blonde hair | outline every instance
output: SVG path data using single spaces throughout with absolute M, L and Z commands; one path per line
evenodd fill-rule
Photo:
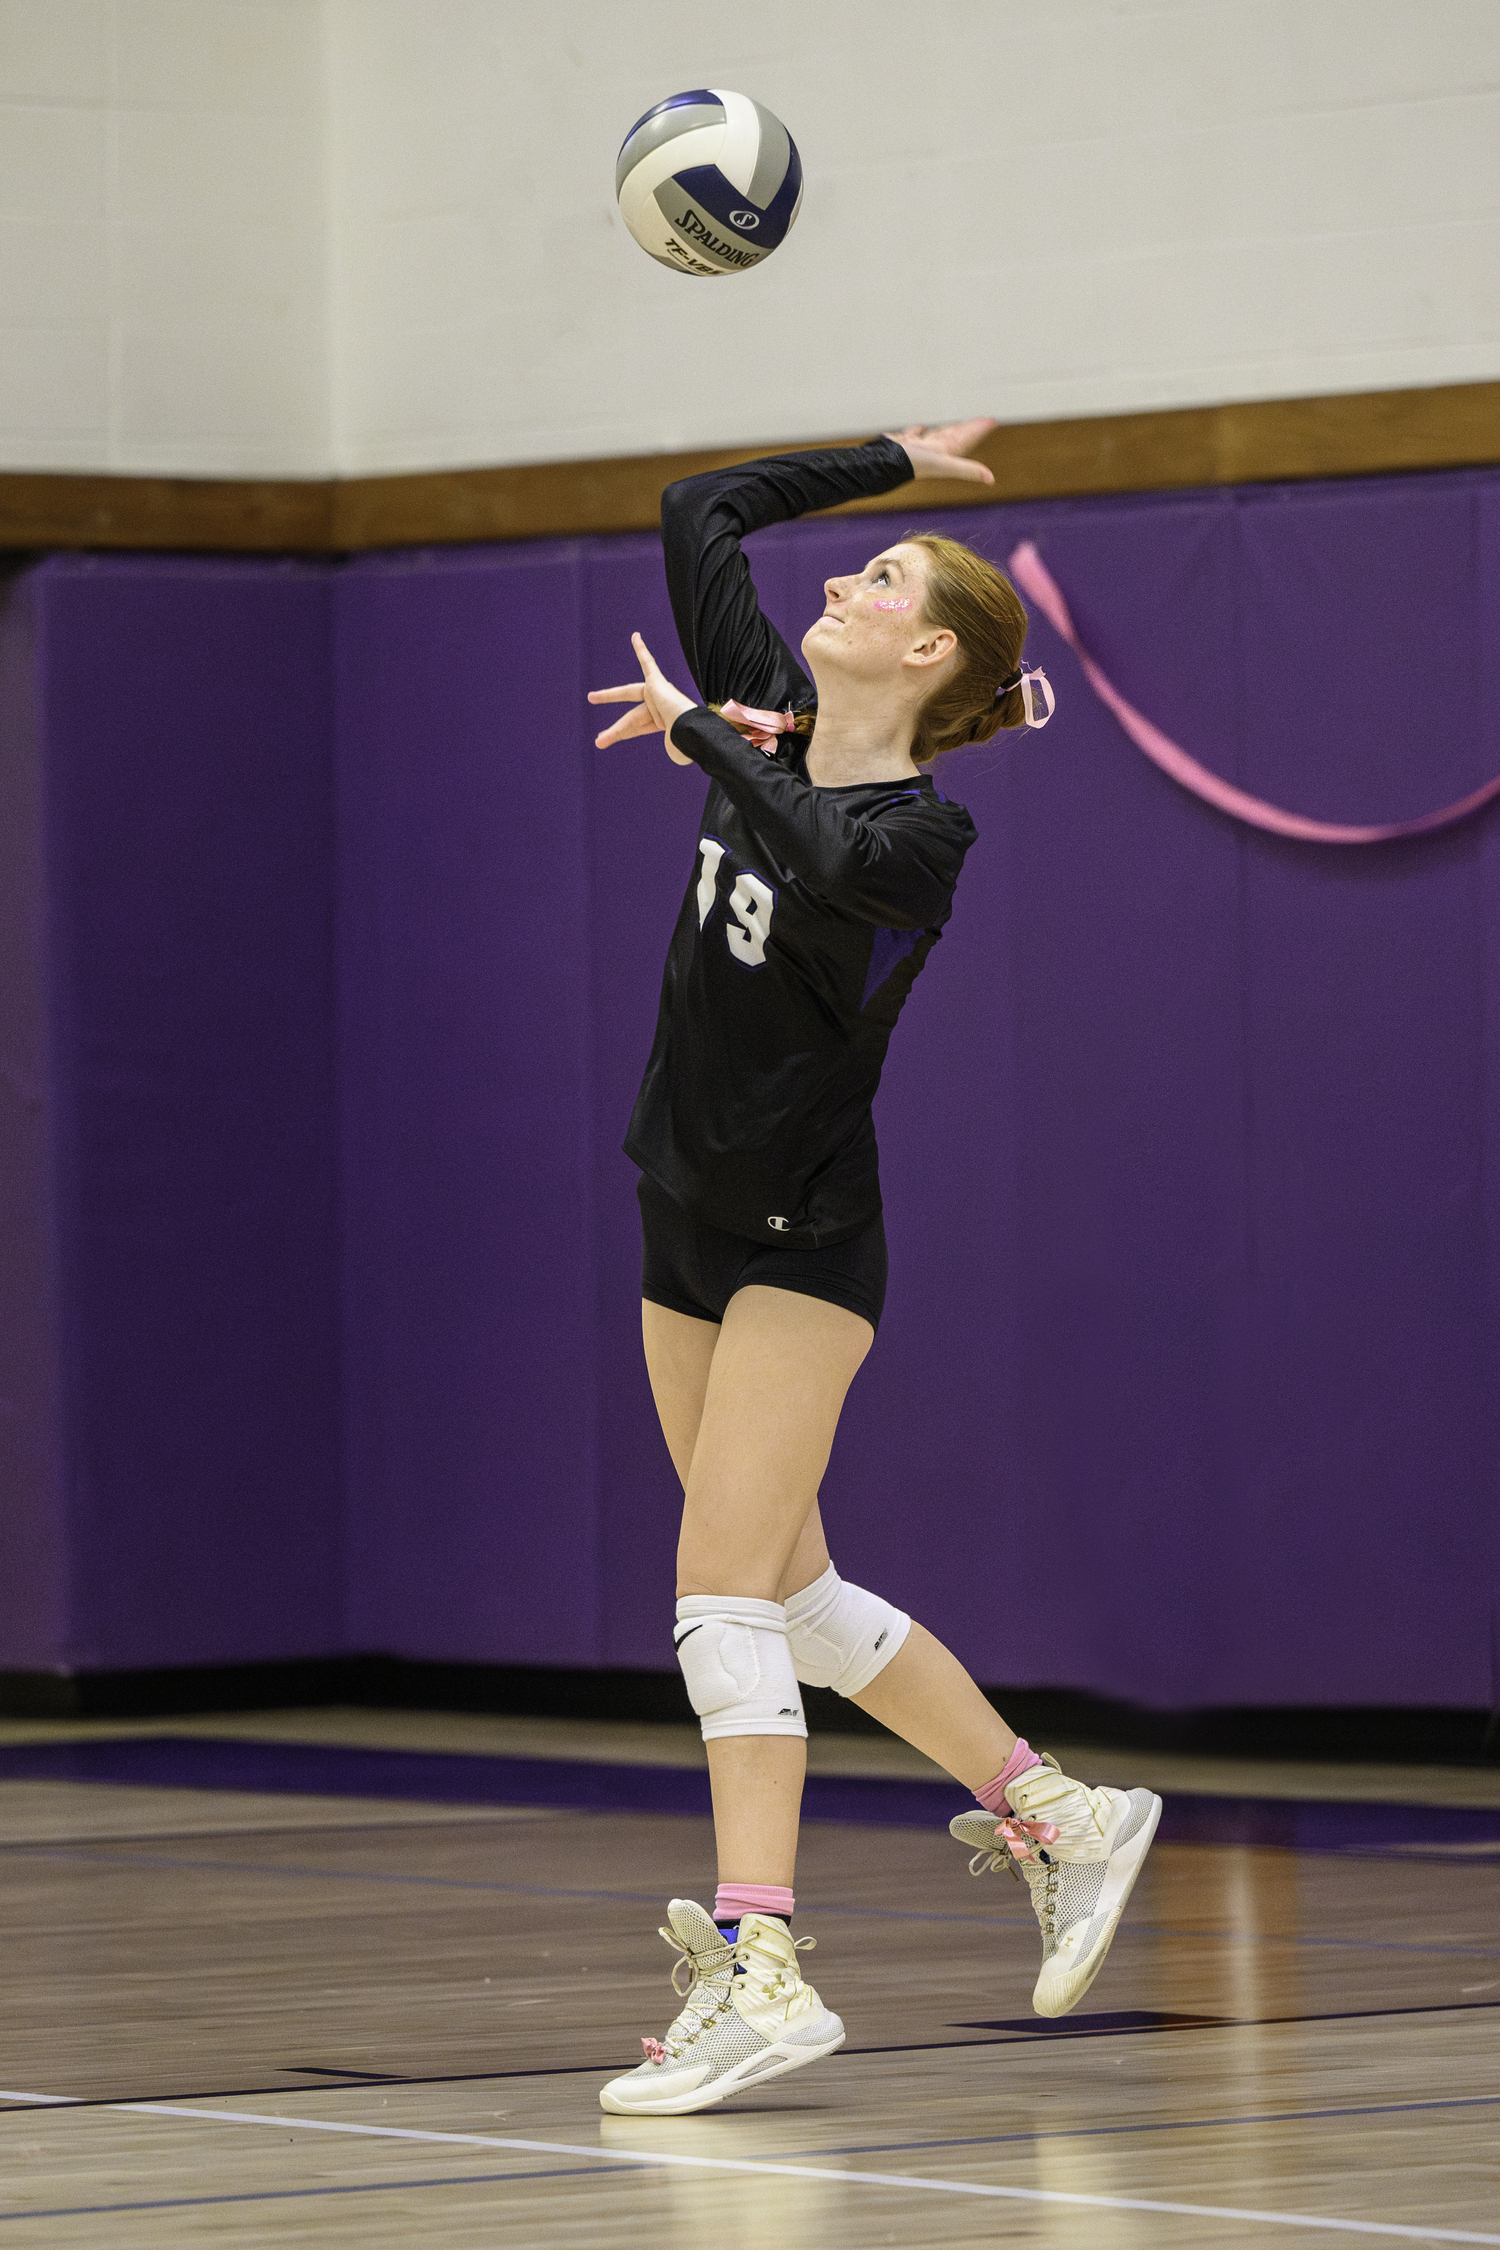
M 937 533 L 905 534 L 904 543 L 920 547 L 928 560 L 922 613 L 928 622 L 953 631 L 959 643 L 959 660 L 946 683 L 934 690 L 920 709 L 910 757 L 920 766 L 960 746 L 987 740 L 997 731 L 1025 725 L 1025 707 L 1019 684 L 997 697 L 998 685 L 1019 667 L 1029 620 L 1017 594 L 1005 575 L 967 546 Z M 798 711 L 793 732 L 807 740 L 815 732 L 816 706 Z
M 938 533 L 908 534 L 905 543 L 919 547 L 928 559 L 923 611 L 926 620 L 957 635 L 959 660 L 948 680 L 934 691 L 920 708 L 911 755 L 914 762 L 922 765 L 955 748 L 989 739 L 998 729 L 1025 725 L 1024 701 L 1018 684 L 998 697 L 997 686 L 1019 668 L 1029 620 L 1017 594 L 1004 574 L 971 549 Z

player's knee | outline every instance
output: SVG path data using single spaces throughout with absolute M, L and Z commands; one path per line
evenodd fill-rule
M 700 1719 L 705 1740 L 744 1735 L 807 1735 L 800 1693 L 788 1643 L 786 1617 L 781 1604 L 757 1599 L 690 1595 L 678 1600 L 674 1642 L 690 1700 Z
M 874 1594 L 842 1580 L 831 1562 L 823 1576 L 789 1598 L 786 1604 L 787 1635 L 796 1677 L 806 1685 L 831 1687 L 846 1698 L 861 1693 L 900 1650 L 910 1630 L 910 1617 Z

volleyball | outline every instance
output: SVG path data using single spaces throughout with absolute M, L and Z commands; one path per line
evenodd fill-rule
M 657 261 L 682 273 L 705 277 L 743 273 L 760 264 L 786 238 L 800 207 L 802 183 L 799 154 L 784 124 L 764 106 L 741 94 L 717 89 L 676 93 L 647 112 L 628 132 L 617 160 L 616 189 L 622 215 L 634 239 Z

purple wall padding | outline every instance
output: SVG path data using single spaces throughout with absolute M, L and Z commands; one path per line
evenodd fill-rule
M 64 563 L 35 574 L 52 950 L 23 918 L 7 938 L 34 982 L 50 973 L 65 1442 L 34 1452 L 29 1509 L 39 1621 L 72 1571 L 67 1629 L 6 1619 L 0 1663 L 178 1663 L 369 1648 L 450 1661 L 667 1665 L 677 1495 L 640 1359 L 635 1174 L 618 1147 L 650 1038 L 663 949 L 689 872 L 703 784 L 644 743 L 596 754 L 583 688 L 628 677 L 631 626 L 682 676 L 654 538 L 370 558 L 338 571 L 254 564 Z M 1047 734 L 955 756 L 937 774 L 979 824 L 951 925 L 898 1027 L 879 1108 L 893 1277 L 882 1335 L 853 1392 L 824 1494 L 841 1567 L 916 1611 L 986 1680 L 1073 1685 L 1163 1703 L 1490 1704 L 1500 1549 L 1496 1475 L 1500 814 L 1421 843 L 1342 853 L 1251 835 L 1183 794 L 1131 749 L 1043 624 L 1035 630 L 1061 702 Z M 1217 771 L 1268 797 L 1326 818 L 1397 819 L 1456 797 L 1500 767 L 1500 476 L 1481 474 L 963 512 L 950 527 L 997 559 L 1033 535 L 1121 690 Z M 755 556 L 767 607 L 793 633 L 818 609 L 821 580 L 900 527 L 826 519 L 761 536 Z M 52 1470 L 67 1501 L 62 1546 L 47 1523 Z M 8 709 L 25 701 L 25 662 L 0 675 Z
M 333 904 L 330 659 L 332 579 L 314 567 L 133 560 L 51 562 L 34 574 L 39 722 L 44 747 L 54 1102 L 52 1154 L 60 1284 L 61 1468 L 70 1601 L 52 1661 L 74 1668 L 158 1666 L 320 1654 L 341 1641 Z
M 345 1158 L 347 1449 L 350 1496 L 349 1629 L 353 1645 L 413 1654 L 569 1664 L 594 1662 L 599 1634 L 593 1218 L 588 764 L 581 724 L 581 586 L 573 550 L 519 549 L 357 565 L 342 580 L 338 646 Z
M 67 1573 L 57 1371 L 55 1265 L 49 1129 L 52 1117 L 47 995 L 47 927 L 42 815 L 43 763 L 38 739 L 34 644 L 35 588 L 28 576 L 0 582 L 0 1544 L 0 1666 L 41 1670 L 54 1661 L 66 1631 Z

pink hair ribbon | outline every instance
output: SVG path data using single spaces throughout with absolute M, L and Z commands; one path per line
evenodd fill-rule
M 1023 671 L 1017 684 L 1022 695 L 1025 714 L 1025 723 L 1028 728 L 1039 730 L 1047 724 L 1056 709 L 1056 697 L 1044 670 L 1038 669 Z M 1036 714 L 1034 695 L 1034 683 L 1039 684 L 1045 696 L 1046 706 L 1040 718 Z
M 1430 833 L 1457 823 L 1500 796 L 1500 776 L 1458 801 L 1412 821 L 1373 825 L 1354 825 L 1323 822 L 1288 812 L 1250 794 L 1216 776 L 1176 744 L 1123 697 L 1083 647 L 1064 596 L 1030 540 L 1015 547 L 1008 560 L 1009 573 L 1073 651 L 1091 687 L 1139 749 L 1161 769 L 1193 795 L 1255 829 L 1299 840 L 1336 845 L 1373 844 Z
M 783 712 L 773 712 L 746 706 L 730 700 L 721 706 L 721 716 L 746 733 L 750 742 L 770 754 L 778 736 L 795 730 L 796 716 L 790 706 Z

